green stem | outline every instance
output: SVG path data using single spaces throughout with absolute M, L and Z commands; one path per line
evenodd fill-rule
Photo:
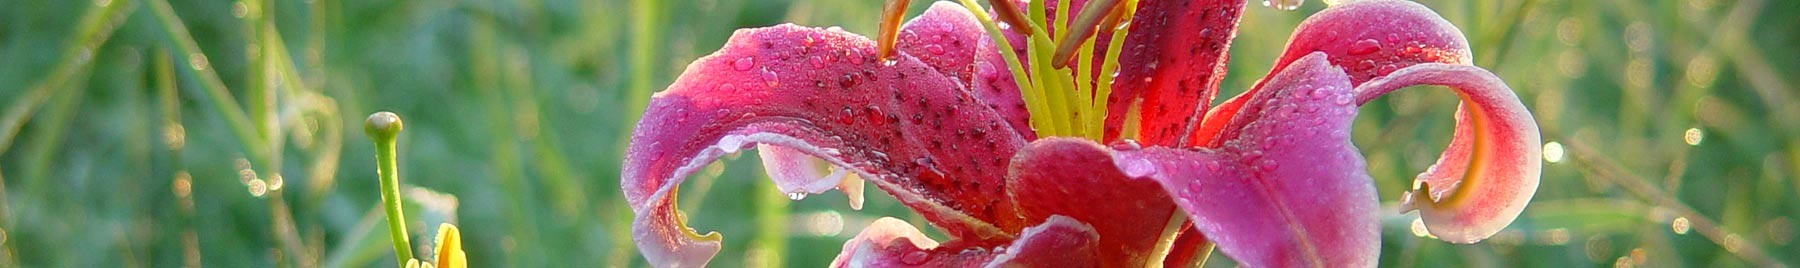
M 214 109 L 224 116 L 233 133 L 245 147 L 253 163 L 267 163 L 270 156 L 269 148 L 250 117 L 231 94 L 200 49 L 197 43 L 166 0 L 149 1 L 148 8 L 162 25 L 172 44 L 171 50 L 179 56 L 185 57 L 188 61 L 188 66 L 204 91 L 205 97 L 212 102 Z
M 365 130 L 376 145 L 378 166 L 378 173 L 383 204 L 387 216 L 390 238 L 394 245 L 397 258 L 403 268 L 406 261 L 414 258 L 411 250 L 399 193 L 396 141 L 398 133 L 403 130 L 403 124 L 398 116 L 390 112 L 379 112 L 371 115 L 365 125 Z

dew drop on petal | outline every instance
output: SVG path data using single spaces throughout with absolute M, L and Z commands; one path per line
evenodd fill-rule
M 1352 44 L 1348 51 L 1349 55 L 1364 55 L 1376 52 L 1381 49 L 1380 43 L 1373 39 L 1363 39 Z
M 807 197 L 807 193 L 801 192 L 790 192 L 792 193 L 787 193 L 786 195 L 789 199 L 797 201 L 801 200 Z
M 779 79 L 778 74 L 771 70 L 767 68 L 760 69 L 760 75 L 765 85 L 771 88 L 779 86 Z
M 934 55 L 942 55 L 947 51 L 940 45 L 932 44 L 924 47 L 926 51 Z
M 745 57 L 733 61 L 732 64 L 733 68 L 738 71 L 746 71 L 750 69 L 755 66 L 754 59 L 751 57 Z

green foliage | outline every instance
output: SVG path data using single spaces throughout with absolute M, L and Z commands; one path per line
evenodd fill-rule
M 788 22 L 874 34 L 881 2 L 840 0 L 776 1 L 543 0 L 391 1 L 308 0 L 180 1 L 150 0 L 0 1 L 0 150 L 0 267 L 340 267 L 385 267 L 396 263 L 383 238 L 374 144 L 354 131 L 372 111 L 404 114 L 409 128 L 398 140 L 405 185 L 412 231 L 449 221 L 460 225 L 474 267 L 642 266 L 630 239 L 630 213 L 618 191 L 618 165 L 626 138 L 650 92 L 666 86 L 687 63 L 718 48 L 734 29 Z M 1548 164 L 1536 200 L 1510 229 L 1480 245 L 1453 245 L 1412 235 L 1413 215 L 1386 213 L 1382 266 L 1600 266 L 1615 265 L 1750 267 L 1800 263 L 1800 225 L 1800 70 L 1800 20 L 1790 19 L 1800 8 L 1792 1 L 1737 0 L 1609 1 L 1425 1 L 1468 34 L 1480 64 L 1505 78 L 1538 117 L 1546 139 L 1566 149 L 1559 162 Z M 788 202 L 768 187 L 753 156 L 716 163 L 683 190 L 682 204 L 694 227 L 730 236 L 715 266 L 736 267 L 748 264 L 823 265 L 836 255 L 842 243 L 876 217 L 892 216 L 924 223 L 885 194 L 873 190 L 863 211 L 847 210 L 839 193 Z M 1386 204 L 1392 204 L 1449 140 L 1456 101 L 1447 90 L 1413 90 L 1392 95 L 1365 107 L 1353 130 Z M 1253 0 L 1235 44 L 1223 97 L 1241 92 L 1268 70 L 1296 23 L 1324 6 L 1315 0 L 1291 12 L 1256 6 Z M 1208 267 L 1226 267 L 1230 258 L 1212 258 Z M 922 12 L 932 1 L 914 1 L 912 13 Z M 430 241 L 431 233 L 413 232 L 412 241 Z

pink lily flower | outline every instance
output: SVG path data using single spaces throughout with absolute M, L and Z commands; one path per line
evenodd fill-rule
M 1024 4 L 1002 0 L 999 11 L 1009 24 L 1001 28 L 970 0 L 960 5 L 941 1 L 894 33 L 887 45 L 845 31 L 788 25 L 738 30 L 720 50 L 695 62 L 667 89 L 655 95 L 634 132 L 623 166 L 622 188 L 636 215 L 633 238 L 648 261 L 658 267 L 702 267 L 720 250 L 721 235 L 693 231 L 673 204 L 680 182 L 720 156 L 756 147 L 777 188 L 789 193 L 817 193 L 842 188 L 858 207 L 864 179 L 890 194 L 950 237 L 939 243 L 905 222 L 884 217 L 847 242 L 833 267 L 1112 267 L 1193 264 L 1215 248 L 1247 267 L 1370 267 L 1379 259 L 1379 200 L 1363 159 L 1348 133 L 1359 106 L 1392 91 L 1414 85 L 1443 85 L 1462 97 L 1454 138 L 1437 163 L 1416 178 L 1415 189 L 1402 197 L 1408 209 L 1417 209 L 1431 234 L 1450 243 L 1474 243 L 1494 234 L 1516 219 L 1536 190 L 1540 172 L 1538 128 L 1511 88 L 1489 71 L 1469 64 L 1472 54 L 1459 30 L 1423 5 L 1399 0 L 1372 0 L 1335 5 L 1301 23 L 1270 73 L 1246 93 L 1209 108 L 1225 73 L 1226 54 L 1245 4 L 1242 0 L 1099 0 Z M 1039 5 L 1033 16 L 1055 13 L 1069 22 L 1022 21 L 1017 5 Z

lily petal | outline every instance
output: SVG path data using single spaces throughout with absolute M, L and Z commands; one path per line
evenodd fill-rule
M 872 40 L 842 31 L 783 25 L 737 31 L 721 50 L 694 62 L 667 90 L 655 94 L 636 128 L 623 165 L 622 188 L 635 213 L 635 238 L 646 257 L 657 266 L 701 266 L 719 250 L 717 234 L 701 235 L 686 227 L 672 203 L 678 185 L 699 168 L 721 157 L 759 143 L 787 147 L 855 172 L 891 194 L 954 237 L 995 243 L 1013 238 L 992 223 L 1016 220 L 1002 193 L 1003 179 L 992 171 L 1005 169 L 1006 161 L 1024 142 L 1001 117 L 974 100 L 961 84 L 903 52 L 891 63 L 876 62 Z M 818 60 L 830 56 L 838 60 Z
M 942 245 L 924 235 L 910 224 L 894 218 L 882 218 L 877 220 L 856 237 L 846 242 L 842 251 L 830 267 L 850 267 L 869 268 L 892 267 L 1098 267 L 1095 258 L 1098 236 L 1091 227 L 1073 219 L 1058 216 L 1050 218 L 1042 224 L 1024 229 L 1018 240 L 995 248 L 987 248 L 958 243 L 954 241 Z
M 1106 140 L 1116 139 L 1122 132 L 1127 115 L 1135 105 L 1141 119 L 1138 140 L 1148 146 L 1174 146 L 1197 126 L 1217 93 L 1219 84 L 1225 76 L 1230 42 L 1234 38 L 1246 0 L 1141 0 L 1120 57 L 1120 69 L 1109 99 Z
M 1425 6 L 1410 1 L 1394 0 L 1370 0 L 1351 2 L 1333 6 L 1311 16 L 1300 24 L 1291 38 L 1285 51 L 1270 72 L 1271 76 L 1281 72 L 1297 59 L 1316 52 L 1325 53 L 1331 64 L 1342 68 L 1350 76 L 1352 86 L 1358 86 L 1367 81 L 1416 64 L 1431 63 L 1468 64 L 1471 60 L 1471 50 L 1460 30 Z M 1255 95 L 1267 81 L 1266 77 L 1250 90 L 1221 104 L 1208 113 L 1208 120 L 1190 138 L 1191 144 L 1206 147 L 1216 147 L 1220 141 L 1215 139 L 1226 129 L 1225 120 L 1209 120 L 1237 113 L 1249 96 Z
M 1350 124 L 1356 113 L 1348 78 L 1340 69 L 1327 64 L 1324 53 L 1314 53 L 1295 62 L 1290 68 L 1272 77 L 1265 91 L 1250 98 L 1249 105 L 1230 121 L 1244 123 L 1239 135 L 1226 137 L 1222 147 L 1205 149 L 1179 149 L 1160 147 L 1115 152 L 1115 161 L 1127 176 L 1157 180 L 1176 200 L 1176 204 L 1189 214 L 1195 225 L 1227 255 L 1248 267 L 1374 267 L 1379 251 L 1378 205 L 1372 180 L 1367 176 L 1363 160 L 1349 140 Z
M 1457 112 L 1455 137 L 1437 163 L 1416 178 L 1420 189 L 1415 189 L 1406 199 L 1409 206 L 1419 209 L 1428 230 L 1440 239 L 1451 243 L 1474 243 L 1495 234 L 1515 220 L 1535 193 L 1541 176 L 1541 136 L 1532 116 L 1512 90 L 1495 75 L 1479 67 L 1436 63 L 1415 65 L 1365 83 L 1357 88 L 1357 101 L 1362 104 L 1395 90 L 1415 85 L 1442 85 L 1454 89 L 1463 100 Z
M 949 1 L 941 1 L 935 3 L 926 11 L 906 24 L 899 34 L 899 50 L 912 55 L 920 56 L 920 60 L 947 76 L 955 78 L 967 85 L 978 100 L 1004 117 L 1012 128 L 1030 140 L 1036 137 L 1028 122 L 1029 113 L 1004 59 L 997 46 L 977 19 L 964 7 Z
M 1066 216 L 1076 220 L 1089 223 L 1100 233 L 1099 246 L 1101 254 L 1100 264 L 1104 267 L 1141 267 L 1149 258 L 1162 231 L 1175 207 L 1171 199 L 1156 182 L 1127 178 L 1115 165 L 1109 149 L 1087 140 L 1071 138 L 1052 137 L 1035 141 L 1022 150 L 1013 161 L 1007 187 L 1009 195 L 1018 205 L 1019 213 L 1029 222 L 1043 221 L 1055 216 Z M 1125 142 L 1119 146 L 1133 146 Z

